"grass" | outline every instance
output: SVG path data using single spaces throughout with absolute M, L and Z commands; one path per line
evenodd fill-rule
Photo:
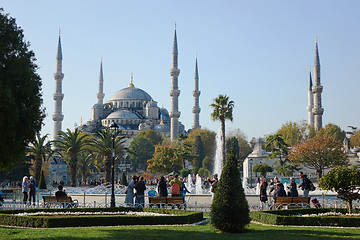
M 201 225 L 171 226 L 154 226 L 110 227 L 65 228 L 45 229 L 31 229 L 7 227 L 0 227 L 0 240 L 21 239 L 60 239 L 64 240 L 85 239 L 120 239 L 124 240 L 131 239 L 131 240 L 138 239 L 154 240 L 167 239 L 171 240 L 202 239 L 211 240 L 234 239 L 264 239 L 268 240 L 291 239 L 300 239 L 298 240 L 314 239 L 318 240 L 325 239 L 329 240 L 334 239 L 360 239 L 360 229 L 337 228 L 303 227 L 269 226 L 265 226 L 251 223 L 245 233 L 237 234 L 218 233 L 209 223 Z

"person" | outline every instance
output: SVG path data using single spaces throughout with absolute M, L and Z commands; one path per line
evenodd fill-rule
M 177 178 L 180 177 L 176 174 L 174 179 L 170 181 L 169 186 L 170 184 L 171 188 L 172 197 L 179 197 L 180 195 L 180 190 L 182 187 L 182 185 L 181 181 Z
M 63 191 L 63 187 L 64 186 L 60 185 L 58 186 L 58 190 L 55 194 L 56 197 L 58 198 L 59 197 L 66 196 L 68 195 L 64 192 L 66 191 Z
M 0 192 L 0 205 L 1 207 L 4 202 L 3 193 L 1 189 Z
M 23 177 L 22 185 L 23 199 L 23 203 L 26 204 L 27 202 L 28 197 L 29 187 L 28 177 L 26 176 Z
M 218 180 L 218 175 L 216 174 L 213 175 L 214 180 L 211 180 L 209 177 L 208 180 L 209 184 L 210 182 L 211 187 L 211 191 L 212 199 L 213 199 L 215 194 L 215 190 L 217 186 Z
M 276 203 L 276 198 L 279 197 L 285 197 L 287 196 L 285 191 L 284 186 L 281 182 L 279 182 L 275 185 L 277 185 L 275 190 L 274 193 L 274 199 Z
M 185 184 L 185 179 L 180 178 L 180 180 L 182 183 L 182 188 L 180 190 L 180 196 L 184 198 L 185 198 L 186 193 L 190 193 L 190 190 L 189 192 Z
M 299 175 L 301 179 L 301 183 L 299 187 L 300 188 L 303 190 L 303 197 L 308 197 L 309 195 L 311 181 L 310 180 L 307 176 L 308 175 L 304 174 L 301 170 L 299 173 Z
M 166 181 L 164 176 L 163 175 L 160 179 L 158 186 L 158 191 L 159 197 L 166 197 L 168 196 L 167 187 Z
M 29 202 L 30 204 L 32 199 L 33 201 L 33 205 L 35 205 L 35 201 L 36 187 L 36 182 L 33 176 L 30 176 L 29 185 Z
M 134 191 L 135 185 L 137 181 L 137 176 L 133 175 L 131 180 L 127 187 L 125 200 L 125 204 L 127 204 L 129 206 L 134 205 L 134 199 L 133 201 L 134 195 Z
M 135 205 L 138 207 L 144 207 L 145 198 L 144 197 L 144 193 L 146 189 L 146 186 L 144 181 L 144 177 L 142 176 L 138 179 L 140 180 L 136 182 L 135 186 L 136 192 Z
M 293 178 L 290 178 L 290 184 L 288 196 L 291 197 L 296 197 L 300 196 L 298 194 L 297 187 L 295 182 L 295 178 L 291 177 Z
M 263 209 L 265 204 L 267 200 L 267 185 L 266 178 L 264 177 L 262 177 L 260 181 L 260 197 L 261 209 Z
M 274 177 L 274 179 L 275 180 L 271 181 L 270 185 L 271 185 L 269 193 L 271 194 L 274 190 L 273 197 L 275 200 L 274 194 L 275 196 L 276 187 L 277 189 L 279 181 L 278 177 Z

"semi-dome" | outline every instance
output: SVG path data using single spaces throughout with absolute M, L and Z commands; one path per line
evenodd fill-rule
M 148 93 L 141 89 L 134 87 L 131 86 L 120 90 L 113 95 L 110 99 L 110 101 L 125 100 L 136 100 L 151 101 L 152 98 L 151 97 Z
M 106 119 L 118 119 L 125 118 L 130 119 L 128 118 L 133 119 L 139 119 L 139 117 L 134 113 L 128 110 L 121 110 L 114 112 L 109 115 L 108 115 Z

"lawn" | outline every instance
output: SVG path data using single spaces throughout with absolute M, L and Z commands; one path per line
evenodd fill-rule
M 299 239 L 303 240 L 310 239 L 325 239 L 329 240 L 334 239 L 360 239 L 360 229 L 332 228 L 308 227 L 265 226 L 251 223 L 244 234 L 233 234 L 219 233 L 207 223 L 202 225 L 170 226 L 155 226 L 111 227 L 97 227 L 75 228 L 36 229 L 32 229 L 5 227 L 0 227 L 0 240 L 21 239 L 60 239 L 64 240 L 71 239 L 118 239 L 125 240 L 129 239 L 134 240 L 142 239 L 151 240 L 167 239 L 171 240 L 202 239 L 208 240 L 235 239 L 267 239 L 265 240 Z

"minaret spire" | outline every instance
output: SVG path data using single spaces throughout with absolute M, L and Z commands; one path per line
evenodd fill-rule
M 100 69 L 99 78 L 99 84 L 98 88 L 97 99 L 98 99 L 97 104 L 101 105 L 103 104 L 103 100 L 105 95 L 103 92 L 103 84 L 104 80 L 103 77 L 103 73 L 102 58 L 101 59 Z
M 172 80 L 170 93 L 171 99 L 171 111 L 169 115 L 171 119 L 171 140 L 174 141 L 178 133 L 179 127 L 179 122 L 178 120 L 180 116 L 180 112 L 178 110 L 178 98 L 180 94 L 180 90 L 178 88 L 178 77 L 180 73 L 180 69 L 178 69 L 178 51 L 177 42 L 176 27 L 176 23 L 175 25 L 174 38 L 173 42 L 172 63 L 172 68 L 170 69 L 170 73 Z
M 199 90 L 199 81 L 198 70 L 197 55 L 196 57 L 195 65 L 194 84 L 194 89 L 193 93 L 194 101 L 194 105 L 192 110 L 193 114 L 193 124 L 192 128 L 195 129 L 200 128 L 199 119 L 199 115 L 201 108 L 200 110 L 199 103 L 199 97 L 201 92 Z
M 315 131 L 319 131 L 322 127 L 322 117 L 324 110 L 322 107 L 322 103 L 321 94 L 323 90 L 323 86 L 321 86 L 320 75 L 320 60 L 318 51 L 318 47 L 317 36 L 316 38 L 316 47 L 315 51 L 314 68 L 314 86 L 313 84 L 312 89 L 314 100 L 314 106 L 312 112 L 314 116 L 314 125 Z
M 312 89 L 313 83 L 312 85 L 311 70 L 311 65 L 309 68 L 309 81 L 308 98 L 308 104 L 309 104 L 307 108 L 308 114 L 308 125 L 310 126 L 314 126 L 314 116 L 312 112 L 314 104 Z
M 64 115 L 62 115 L 62 101 L 64 97 L 64 95 L 62 92 L 62 81 L 64 77 L 64 75 L 62 72 L 62 53 L 61 42 L 60 29 L 59 31 L 58 46 L 57 50 L 56 63 L 56 73 L 54 74 L 54 78 L 56 82 L 55 85 L 55 93 L 53 94 L 53 98 L 55 102 L 55 106 L 54 113 L 52 117 L 54 122 L 54 140 L 58 140 L 59 139 L 58 134 L 58 132 L 62 130 L 62 122 L 64 118 Z

